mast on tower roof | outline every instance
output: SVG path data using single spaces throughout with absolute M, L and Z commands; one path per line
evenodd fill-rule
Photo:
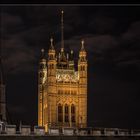
M 62 9 L 61 14 L 61 52 L 65 51 L 64 50 L 64 22 L 63 17 L 64 11 Z

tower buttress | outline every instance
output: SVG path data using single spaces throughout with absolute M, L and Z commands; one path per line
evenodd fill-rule
M 45 56 L 45 52 L 44 49 L 41 49 L 41 57 L 39 62 L 38 77 L 38 124 L 39 126 L 43 126 L 44 124 L 44 118 L 43 114 L 44 110 L 43 112 L 44 108 L 44 100 L 45 86 L 47 78 L 47 68 Z
M 49 126 L 53 126 L 56 121 L 56 119 L 57 119 L 55 114 L 56 112 L 56 63 L 57 65 L 55 50 L 53 44 L 53 40 L 51 37 L 50 42 L 51 43 L 48 53 L 48 63 L 47 61 L 48 69 L 48 79 L 47 84 L 48 100 L 48 105 L 49 103 L 48 108 L 48 124 L 47 128 Z
M 81 49 L 79 53 L 78 67 L 79 81 L 79 127 L 86 127 L 87 125 L 87 63 L 86 54 L 87 56 L 84 46 L 84 42 L 82 39 L 81 44 Z

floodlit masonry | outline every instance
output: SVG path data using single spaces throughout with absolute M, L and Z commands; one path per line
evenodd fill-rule
M 63 127 L 76 127 L 78 128 L 87 126 L 87 57 L 86 59 L 87 55 L 84 45 L 84 40 L 81 41 L 81 46 L 79 42 L 79 46 L 80 50 L 79 49 L 78 70 L 76 67 L 76 63 L 74 60 L 74 53 L 71 49 L 69 53 L 66 53 L 65 47 L 64 47 L 63 16 L 63 10 L 61 13 L 61 45 L 60 52 L 56 52 L 52 37 L 50 40 L 50 46 L 48 52 L 48 58 L 45 57 L 45 51 L 43 48 L 41 51 L 41 56 L 39 64 L 38 77 L 38 125 L 41 126 L 45 126 L 45 129 L 47 133 L 49 127 L 56 127 L 54 126 Z

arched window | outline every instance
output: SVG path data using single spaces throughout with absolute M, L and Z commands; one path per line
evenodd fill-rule
M 51 69 L 51 65 L 49 63 L 48 68 L 49 69 Z
M 80 68 L 81 72 L 82 70 L 82 65 Z
M 53 55 L 51 53 L 49 56 L 49 60 L 53 60 Z
M 65 122 L 69 122 L 69 108 L 67 104 L 65 106 Z
M 53 55 L 50 55 L 50 60 L 54 59 L 53 58 Z
M 83 71 L 85 71 L 85 66 L 83 66 Z
M 63 108 L 61 104 L 59 104 L 58 107 L 58 122 L 63 122 Z
M 74 123 L 75 121 L 75 116 L 76 118 L 75 112 L 76 114 L 76 109 L 73 103 L 71 106 L 71 122 Z
M 71 109 L 71 113 L 74 114 L 75 114 L 75 107 L 72 103 Z

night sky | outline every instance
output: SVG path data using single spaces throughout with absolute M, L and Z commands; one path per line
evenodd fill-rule
M 50 45 L 50 37 L 53 36 L 56 50 L 58 51 L 60 48 L 61 33 L 60 32 L 60 15 L 61 10 L 64 10 L 64 27 L 65 49 L 67 51 L 71 49 L 74 49 L 75 60 L 78 60 L 78 53 L 80 49 L 80 43 L 81 39 L 85 39 L 85 46 L 88 56 L 88 122 L 89 126 L 100 127 L 138 128 L 140 128 L 140 6 L 122 6 L 124 5 L 116 6 L 69 6 L 42 6 L 36 5 L 4 6 L 0 5 L 1 13 L 1 37 L 0 37 L 2 49 L 3 65 L 5 73 L 8 119 L 8 121 L 13 124 L 18 124 L 21 120 L 23 124 L 32 125 L 37 125 L 37 87 L 38 65 L 40 54 L 40 49 L 45 48 L 47 57 L 47 52 Z

